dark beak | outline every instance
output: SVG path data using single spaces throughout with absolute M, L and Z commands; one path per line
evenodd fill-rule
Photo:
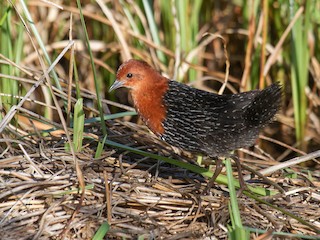
M 120 81 L 116 79 L 112 86 L 110 87 L 109 92 L 110 92 L 123 86 L 124 82 L 122 81 Z

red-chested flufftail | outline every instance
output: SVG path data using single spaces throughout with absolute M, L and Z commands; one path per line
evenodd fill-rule
M 129 88 L 133 99 L 135 108 L 142 119 L 149 128 L 154 133 L 164 141 L 172 145 L 191 152 L 204 154 L 214 158 L 221 156 L 228 156 L 232 150 L 253 145 L 261 129 L 269 123 L 274 117 L 279 108 L 281 101 L 281 88 L 278 83 L 274 83 L 262 91 L 257 90 L 236 94 L 229 94 L 219 95 L 196 89 L 172 80 L 168 79 L 155 70 L 145 62 L 131 59 L 120 66 L 117 72 L 116 79 L 109 91 L 122 87 Z

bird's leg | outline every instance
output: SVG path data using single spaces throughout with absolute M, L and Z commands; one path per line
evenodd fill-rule
M 238 190 L 237 195 L 238 197 L 242 195 L 242 193 L 246 188 L 247 190 L 247 186 L 245 182 L 243 177 L 241 164 L 239 159 L 236 155 L 232 155 L 231 158 L 233 159 L 236 164 L 237 170 L 238 172 L 238 176 L 240 185 L 240 189 Z
M 215 160 L 216 164 L 216 167 L 213 175 L 209 181 L 203 192 L 205 194 L 207 194 L 209 192 L 213 185 L 216 179 L 221 172 L 222 170 L 222 161 L 218 156 Z

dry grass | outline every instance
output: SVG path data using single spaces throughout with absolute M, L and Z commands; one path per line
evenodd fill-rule
M 49 53 L 54 57 L 64 49 L 67 53 L 59 56 L 53 65 L 46 64 L 33 34 L 28 30 L 30 25 L 21 14 L 20 4 L 16 4 L 14 22 L 26 22 L 23 48 L 24 58 L 18 62 L 11 61 L 6 55 L 0 54 L 0 66 L 10 66 L 19 71 L 18 77 L 14 74 L 0 73 L 1 80 L 5 78 L 18 83 L 22 90 L 16 96 L 18 107 L 6 108 L 1 102 L 0 144 L 0 239 L 91 239 L 102 223 L 108 222 L 111 226 L 106 239 L 197 239 L 206 239 L 210 236 L 226 240 L 230 220 L 228 188 L 222 185 L 215 185 L 209 195 L 201 194 L 208 181 L 200 175 L 173 165 L 109 146 L 105 146 L 100 157 L 94 158 L 99 140 L 104 138 L 98 121 L 85 125 L 85 136 L 82 152 L 74 152 L 65 146 L 73 136 L 66 105 L 73 109 L 76 99 L 75 89 L 78 85 L 68 67 L 70 63 L 76 62 L 80 81 L 80 94 L 87 102 L 84 109 L 87 118 L 98 116 L 94 80 L 87 51 L 82 41 L 82 29 L 78 28 L 79 12 L 72 4 L 63 7 L 62 11 L 45 1 L 29 1 L 29 8 L 35 10 L 33 16 Z M 314 155 L 308 154 L 296 148 L 297 143 L 293 140 L 294 126 L 292 101 L 287 97 L 276 122 L 265 130 L 254 148 L 242 150 L 238 153 L 243 163 L 255 171 L 268 171 L 268 178 L 273 184 L 255 176 L 251 181 L 250 185 L 263 187 L 269 190 L 282 189 L 282 193 L 272 196 L 258 198 L 243 194 L 238 199 L 243 225 L 258 230 L 270 230 L 288 234 L 278 239 L 289 239 L 289 233 L 310 236 L 314 239 L 320 234 L 320 192 L 319 151 L 319 113 L 320 99 L 317 93 L 319 89 L 320 64 L 313 55 L 310 71 L 314 82 L 306 91 L 310 103 L 306 138 Z M 102 107 L 107 114 L 116 107 L 131 111 L 131 107 L 126 104 L 120 104 L 105 92 L 114 78 L 113 74 L 119 62 L 119 54 L 125 58 L 132 54 L 153 63 L 157 68 L 170 75 L 182 75 L 181 79 L 186 79 L 188 70 L 196 71 L 197 80 L 191 84 L 204 89 L 213 89 L 206 82 L 224 82 L 224 47 L 220 42 L 202 41 L 199 47 L 184 54 L 154 43 L 143 15 L 139 10 L 139 6 L 134 1 L 129 7 L 135 9 L 144 27 L 145 35 L 133 31 L 120 6 L 108 4 L 109 9 L 100 9 L 100 4 L 84 3 L 83 10 L 92 39 L 97 35 L 102 38 L 91 42 L 95 63 L 99 68 L 101 81 Z M 108 139 L 129 146 L 194 164 L 196 157 L 168 146 L 160 141 L 135 119 L 129 116 L 120 119 L 107 121 Z M 239 28 L 249 40 L 243 79 L 237 73 L 236 58 L 244 57 L 241 51 L 230 56 L 231 70 L 227 89 L 231 92 L 236 92 L 250 74 L 251 54 L 260 38 Z M 268 71 L 278 61 L 283 38 L 276 48 L 269 45 L 271 60 L 266 62 Z M 54 64 L 62 87 L 53 86 L 47 72 Z M 296 164 L 305 160 L 312 155 L 315 165 L 310 169 Z M 157 58 L 157 50 L 162 51 L 168 59 L 167 66 Z M 71 40 L 67 42 L 70 25 L 76 45 L 73 53 Z M 238 48 L 238 43 L 227 36 L 230 50 Z M 307 156 L 293 163 L 289 161 L 296 153 Z M 218 26 L 222 26 L 225 15 L 212 21 Z M 206 26 L 199 30 L 198 40 L 208 30 Z M 179 70 L 174 64 L 180 55 L 182 63 Z M 198 56 L 203 62 L 191 63 L 192 56 Z M 219 31 L 226 34 L 231 29 L 224 28 Z M 256 238 L 260 233 L 251 233 L 251 238 Z M 270 76 L 266 72 L 266 80 L 270 83 Z M 107 31 L 101 35 L 93 31 Z M 286 166 L 281 161 L 292 164 Z M 111 19 L 104 17 L 103 12 Z
M 109 220 L 112 229 L 108 232 L 108 240 L 123 237 L 130 239 L 138 236 L 167 239 L 192 239 L 212 235 L 221 239 L 227 236 L 225 228 L 230 220 L 228 205 L 228 193 L 227 188 L 216 186 L 207 197 L 201 193 L 207 183 L 202 177 L 183 169 L 125 152 L 119 152 L 107 147 L 99 159 L 92 159 L 96 146 L 95 142 L 86 142 L 87 146 L 76 156 L 84 177 L 86 189 L 83 200 L 78 190 L 79 185 L 72 154 L 65 151 L 64 146 L 65 140 L 58 137 L 49 136 L 45 138 L 33 136 L 32 140 L 25 138 L 18 143 L 18 141 L 2 140 L 8 144 L 8 149 L 2 149 L 3 154 L 0 163 L 1 187 L 0 202 L 2 239 L 45 239 L 58 237 L 58 239 L 90 239 L 98 228 L 104 221 Z M 287 178 L 284 172 L 276 172 L 271 179 L 286 189 L 286 193 L 264 199 L 271 204 L 284 209 L 305 220 L 315 228 L 310 228 L 277 210 L 264 204 L 259 203 L 244 195 L 239 198 L 241 217 L 245 226 L 260 229 L 269 229 L 299 234 L 314 235 L 319 228 L 320 176 L 312 175 L 314 187 L 307 181 Z M 175 156 L 171 149 L 159 144 L 155 145 L 154 137 L 142 128 L 134 124 L 129 125 L 119 122 L 110 126 L 110 138 L 132 146 L 161 154 Z M 273 161 L 250 165 L 264 169 L 267 164 L 274 165 Z M 109 195 L 112 201 L 105 201 Z M 295 167 L 296 171 L 300 172 L 299 168 Z M 255 184 L 266 185 L 260 182 Z M 93 132 L 93 128 L 87 130 Z

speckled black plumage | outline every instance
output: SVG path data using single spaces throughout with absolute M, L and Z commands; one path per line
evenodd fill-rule
M 170 144 L 192 152 L 203 153 L 212 157 L 223 156 L 229 155 L 229 152 L 236 149 L 252 145 L 257 137 L 259 132 L 265 125 L 271 121 L 278 110 L 280 105 L 281 95 L 281 88 L 279 84 L 273 84 L 267 88 L 261 91 L 255 90 L 238 94 L 229 94 L 219 95 L 195 89 L 175 81 L 169 81 L 169 87 L 164 96 L 163 100 L 166 110 L 166 117 L 163 125 L 165 130 L 161 137 L 164 141 Z

